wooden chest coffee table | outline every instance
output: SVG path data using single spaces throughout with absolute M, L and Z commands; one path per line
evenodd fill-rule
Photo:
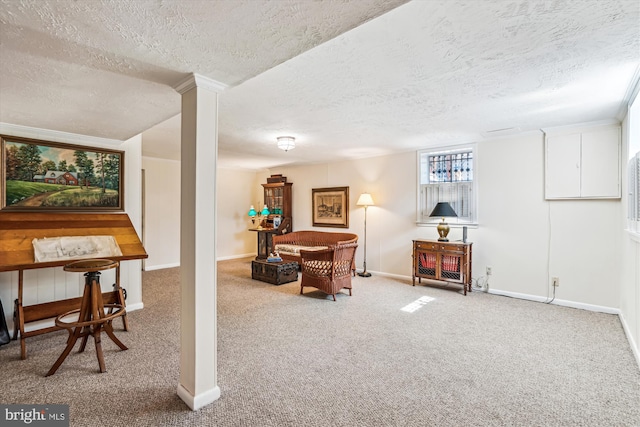
M 252 279 L 258 280 L 276 285 L 292 282 L 297 280 L 298 276 L 298 262 L 268 262 L 265 260 L 252 260 Z

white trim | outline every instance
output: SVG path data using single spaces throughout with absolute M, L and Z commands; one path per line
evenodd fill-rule
M 173 268 L 181 266 L 179 262 L 175 263 L 173 263 L 158 265 L 148 266 L 150 265 L 145 265 L 145 267 L 144 271 L 152 271 L 156 270 Z
M 249 257 L 255 257 L 255 253 L 246 253 L 248 254 L 233 255 L 229 256 L 217 257 L 217 261 L 220 261 L 237 259 Z
M 126 305 L 126 311 L 129 312 L 139 310 L 144 308 L 144 306 L 143 302 L 139 302 L 141 303 L 129 304 L 131 305 Z
M 0 134 L 12 136 L 57 142 L 62 142 L 72 144 L 88 144 L 104 146 L 119 146 L 125 142 L 120 140 L 96 137 L 59 131 L 23 126 L 0 122 Z
M 616 116 L 621 122 L 628 113 L 628 108 L 632 105 L 640 91 L 640 65 L 638 65 L 623 98 L 617 115 Z
M 610 314 L 619 314 L 621 313 L 620 309 L 609 307 L 564 300 L 555 299 L 550 302 L 551 305 L 555 305 L 586 310 L 590 311 L 599 312 Z M 541 296 L 491 289 L 489 289 L 488 293 L 497 295 L 538 302 L 547 302 L 547 298 Z
M 412 277 L 410 276 L 393 274 L 389 273 L 381 272 L 378 271 L 366 270 L 373 275 L 378 276 L 391 278 L 411 281 Z M 362 268 L 358 269 L 358 268 L 355 270 L 361 272 Z M 368 278 L 362 278 L 362 280 L 368 280 Z M 357 276 L 355 277 L 359 277 L 361 276 Z
M 473 162 L 472 199 L 472 208 L 471 219 L 467 222 L 460 222 L 460 218 L 457 218 L 456 223 L 461 226 L 477 226 L 479 217 L 478 212 L 479 203 L 478 202 L 478 157 L 477 142 L 443 146 L 420 149 L 416 151 L 416 219 L 415 223 L 418 226 L 433 224 L 431 220 L 424 220 L 421 214 L 422 210 L 422 197 L 423 185 L 454 184 L 463 184 L 463 182 L 447 183 L 439 183 L 437 182 L 425 184 L 421 183 L 422 173 L 422 164 L 421 159 L 423 154 L 429 155 L 450 154 L 461 152 L 471 151 Z
M 555 299 L 551 304 L 556 305 L 604 313 L 611 314 L 619 314 L 621 313 L 620 309 L 571 301 Z M 548 299 L 542 296 L 527 294 L 491 289 L 489 289 L 488 293 L 500 296 L 506 296 L 530 301 L 541 302 L 546 302 Z M 412 278 L 411 276 L 399 275 L 369 271 L 374 274 L 380 276 L 407 280 L 411 282 Z
M 640 233 L 627 229 L 625 229 L 630 239 L 636 242 L 640 243 Z
M 616 119 L 607 119 L 598 121 L 577 123 L 574 124 L 540 129 L 544 134 L 551 135 L 556 135 L 561 134 L 578 132 L 582 131 L 586 128 L 605 126 L 620 126 L 621 122 Z
M 475 229 L 479 228 L 479 223 L 476 222 L 472 223 L 455 222 L 457 223 L 448 222 L 451 220 L 447 220 L 447 224 L 452 228 L 459 228 L 466 227 L 470 228 Z M 416 222 L 416 226 L 432 227 L 435 228 L 439 225 L 440 219 L 434 218 L 433 222 Z
M 192 411 L 196 411 L 220 398 L 221 394 L 220 388 L 217 386 L 212 389 L 198 395 L 194 396 L 185 388 L 179 383 L 177 390 L 177 395 L 183 400 Z
M 624 316 L 623 313 L 620 313 L 619 316 L 622 326 L 631 348 L 633 354 L 640 369 L 640 350 L 637 343 L 635 341 Z
M 228 86 L 228 85 L 198 74 L 192 73 L 182 80 L 177 83 L 173 88 L 181 95 L 196 87 L 208 89 L 218 93 L 225 90 Z
M 146 159 L 159 160 L 164 161 L 177 163 L 181 163 L 181 160 L 177 159 L 170 159 L 161 157 L 157 157 L 149 155 L 144 155 L 143 154 L 142 159 Z
M 172 263 L 157 265 L 151 265 L 153 266 L 145 265 L 145 271 L 152 271 L 156 270 L 173 268 L 180 267 L 180 262 Z M 243 254 L 218 257 L 216 259 L 216 261 L 221 261 L 238 259 L 251 257 L 255 257 L 255 253 L 247 253 Z

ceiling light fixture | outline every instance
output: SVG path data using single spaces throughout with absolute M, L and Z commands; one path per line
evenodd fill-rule
M 289 151 L 291 149 L 295 148 L 295 138 L 290 136 L 280 136 L 282 137 L 277 137 L 277 147 L 285 151 Z

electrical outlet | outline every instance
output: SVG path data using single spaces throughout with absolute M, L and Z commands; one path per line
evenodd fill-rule
M 555 287 L 559 287 L 559 278 L 557 277 L 552 277 L 552 286 Z
M 486 275 L 488 276 L 492 275 L 492 267 L 488 266 L 486 268 Z

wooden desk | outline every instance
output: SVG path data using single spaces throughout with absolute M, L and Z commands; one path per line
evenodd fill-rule
M 273 250 L 273 236 L 284 234 L 291 232 L 291 218 L 287 217 L 283 217 L 280 225 L 276 228 L 271 227 L 271 228 L 264 227 L 252 228 L 248 230 L 257 232 L 257 253 L 256 260 L 265 260 Z M 260 223 L 268 223 L 268 220 L 265 220 Z
M 278 229 L 270 228 L 265 228 L 259 229 L 249 229 L 249 231 L 253 231 L 257 232 L 257 253 L 256 260 L 266 260 L 269 254 L 273 252 L 273 241 L 272 239 L 274 234 L 278 234 Z
M 0 212 L 0 272 L 18 271 L 18 298 L 15 302 L 13 339 L 17 339 L 18 331 L 21 339 L 21 358 L 26 359 L 26 338 L 58 330 L 56 326 L 25 332 L 25 323 L 48 319 L 80 307 L 81 297 L 23 306 L 23 270 L 64 266 L 72 261 L 69 260 L 35 263 L 32 239 L 37 238 L 70 236 L 113 235 L 121 250 L 122 256 L 108 258 L 117 261 L 148 258 L 148 256 L 127 214 L 123 213 L 72 213 L 12 212 Z M 113 291 L 103 293 L 104 302 L 108 304 L 124 304 L 124 291 L 120 284 L 120 266 L 116 270 L 116 281 Z M 129 330 L 126 316 L 123 316 L 125 330 Z

